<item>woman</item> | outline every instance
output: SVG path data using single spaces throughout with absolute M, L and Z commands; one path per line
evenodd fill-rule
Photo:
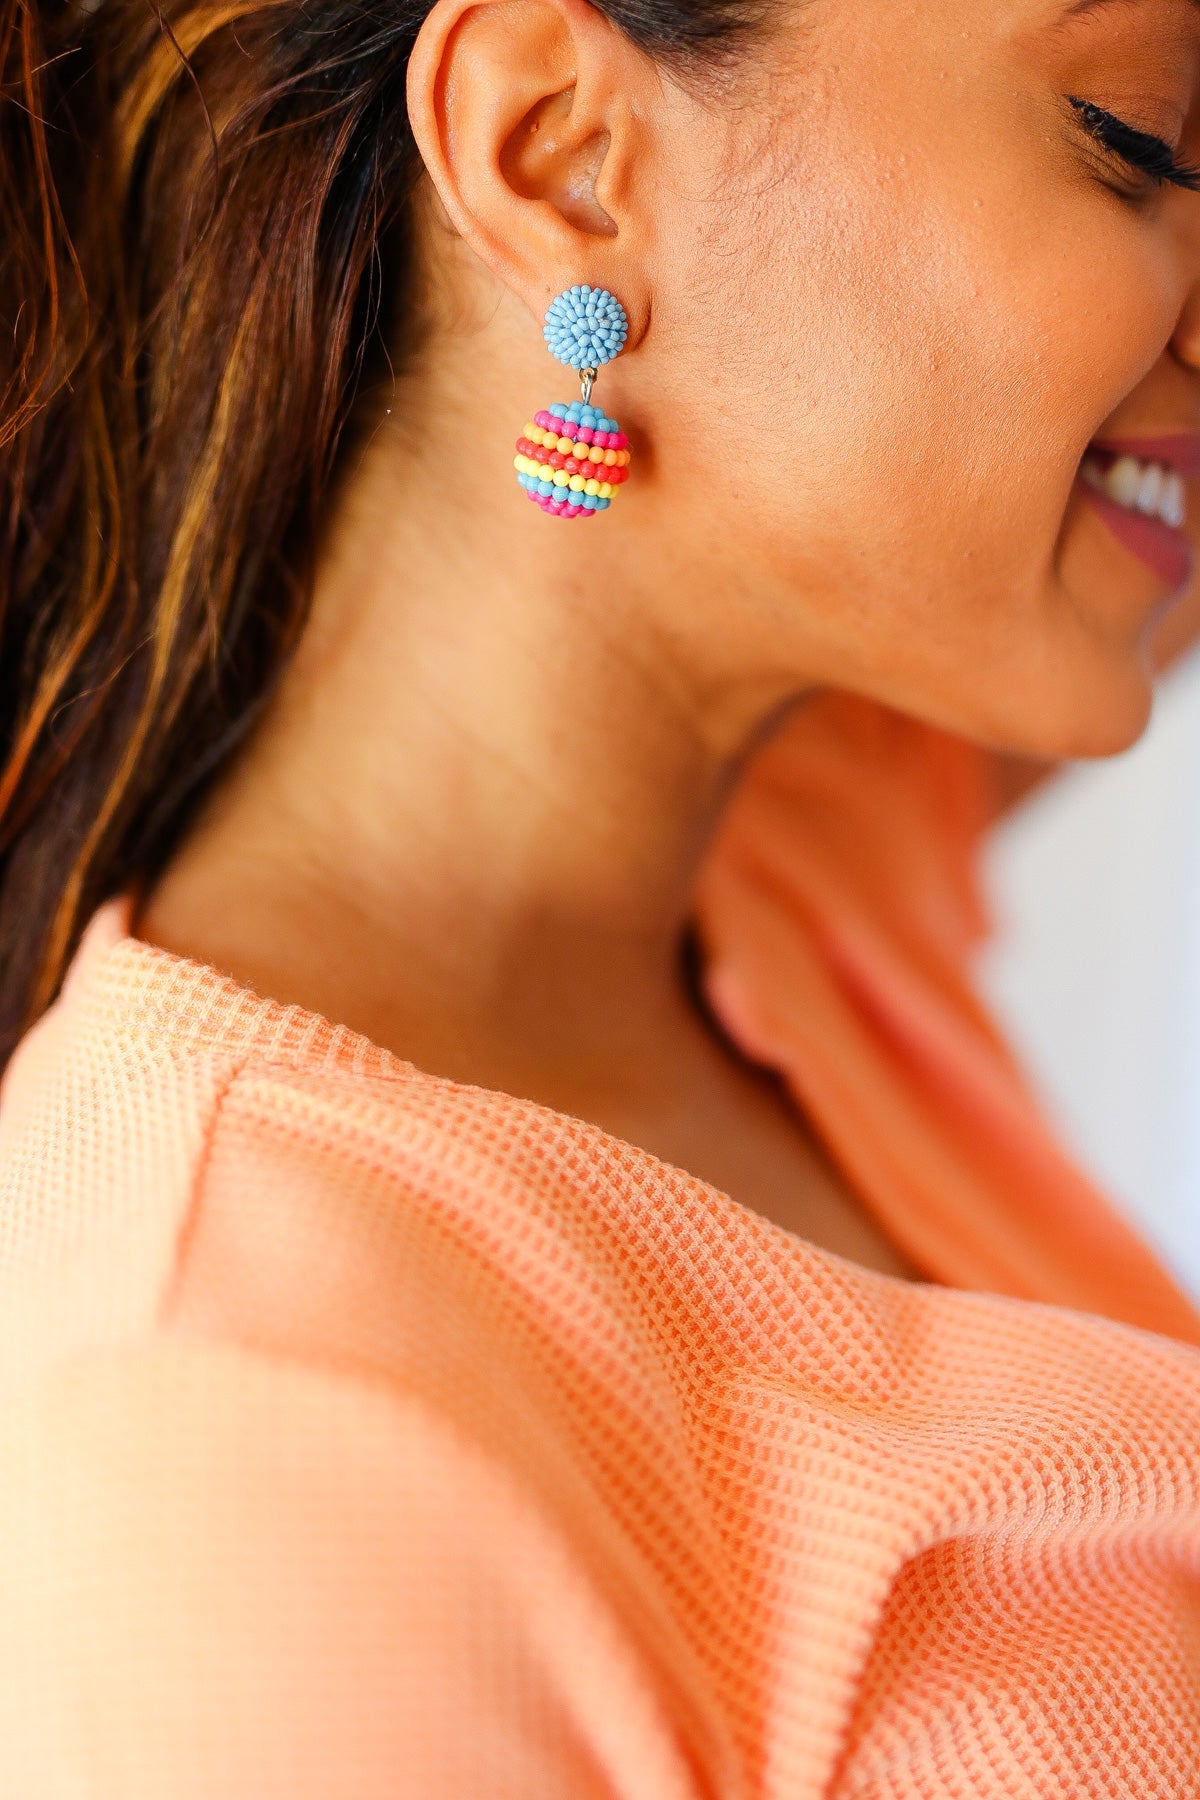
M 1153 637 L 1191 581 L 1184 485 L 1200 472 L 1200 16 L 1192 0 L 932 0 L 913 10 L 882 0 L 175 0 L 161 11 L 109 0 L 57 20 L 5 0 L 3 250 L 7 382 L 3 1004 L 11 1061 L 0 1111 L 6 1393 L 0 1512 L 3 1790 L 24 1796 L 1180 1796 L 1200 1785 L 1200 1319 L 1164 1270 L 1055 1147 L 967 979 L 981 920 L 969 873 L 992 752 L 1031 762 L 1123 750 L 1148 720 Z M 534 411 L 576 399 L 539 328 L 553 299 L 585 284 L 619 299 L 590 413 L 562 451 Z M 603 518 L 544 512 L 586 428 L 633 452 Z

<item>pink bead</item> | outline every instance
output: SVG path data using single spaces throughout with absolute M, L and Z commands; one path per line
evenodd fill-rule
M 578 433 L 579 440 L 589 445 L 593 444 L 595 437 L 594 431 L 589 427 L 581 427 Z
M 579 434 L 580 428 L 577 424 L 569 421 L 563 421 L 560 434 L 573 440 L 577 438 Z
M 627 437 L 624 433 L 619 432 L 614 434 L 610 434 L 610 447 L 617 450 L 623 450 L 629 447 L 629 441 Z
M 551 429 L 556 423 L 550 414 L 543 410 L 535 414 L 535 422 L 541 429 Z

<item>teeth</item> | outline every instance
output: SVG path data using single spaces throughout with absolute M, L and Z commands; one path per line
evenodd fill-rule
M 1105 470 L 1099 461 L 1090 457 L 1085 459 L 1081 469 L 1081 478 L 1088 484 L 1127 510 L 1158 518 L 1172 529 L 1182 530 L 1187 521 L 1187 496 L 1184 482 L 1180 474 L 1157 463 L 1144 463 L 1130 456 L 1123 456 Z
M 1157 516 L 1164 486 L 1167 479 L 1167 473 L 1160 466 L 1152 465 L 1146 469 L 1137 493 L 1136 504 L 1138 510 L 1149 517 Z
M 1142 486 L 1143 470 L 1141 464 L 1132 457 L 1122 457 L 1110 470 L 1105 485 L 1110 497 L 1128 510 L 1137 510 Z
M 1166 524 L 1177 530 L 1182 530 L 1187 523 L 1187 502 L 1186 491 L 1183 479 L 1176 471 L 1168 476 L 1160 503 L 1160 515 Z

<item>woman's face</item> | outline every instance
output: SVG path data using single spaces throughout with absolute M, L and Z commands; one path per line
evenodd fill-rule
M 1180 0 L 805 0 L 762 52 L 763 86 L 663 174 L 673 274 L 655 295 L 651 341 L 662 347 L 636 399 L 658 392 L 650 433 L 660 480 L 687 500 L 689 541 L 745 577 L 737 653 L 747 670 L 798 669 L 1011 749 L 1055 756 L 1109 753 L 1133 742 L 1149 717 L 1151 634 L 1193 578 L 1186 509 L 1200 479 L 1200 196 L 1133 165 L 1120 151 L 1167 168 L 1200 159 L 1200 3 Z M 697 594 L 692 625 L 729 651 L 728 587 L 719 618 Z M 619 412 L 620 363 L 601 392 Z

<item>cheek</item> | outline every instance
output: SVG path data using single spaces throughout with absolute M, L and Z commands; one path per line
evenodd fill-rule
M 1018 604 L 1050 574 L 1071 488 L 1083 452 L 1102 424 L 1159 358 L 1170 331 L 1169 270 L 1155 267 L 1152 241 L 1113 200 L 1021 152 L 986 160 L 978 180 L 963 177 L 957 145 L 946 145 L 943 159 L 830 154 L 827 174 L 805 171 L 766 182 L 747 227 L 723 317 L 718 405 L 733 438 L 755 448 L 746 494 L 757 543 L 795 560 L 795 579 L 841 574 L 859 585 L 877 575 L 895 599 L 903 580 L 919 590 L 949 578 Z
M 1154 239 L 1105 196 L 1059 169 L 1034 151 L 1011 146 L 969 181 L 956 154 L 890 162 L 832 151 L 826 169 L 760 183 L 757 201 L 740 209 L 737 245 L 700 260 L 724 272 L 683 326 L 703 385 L 678 390 L 690 476 L 700 438 L 710 445 L 693 531 L 713 557 L 732 556 L 741 582 L 758 575 L 771 602 L 743 615 L 742 651 L 862 691 L 947 726 L 1037 754 L 1093 754 L 1127 746 L 1144 725 L 1147 693 L 1135 630 L 1065 591 L 1061 566 L 1073 485 L 1085 447 L 1159 359 L 1170 334 L 1169 272 L 1155 263 Z

